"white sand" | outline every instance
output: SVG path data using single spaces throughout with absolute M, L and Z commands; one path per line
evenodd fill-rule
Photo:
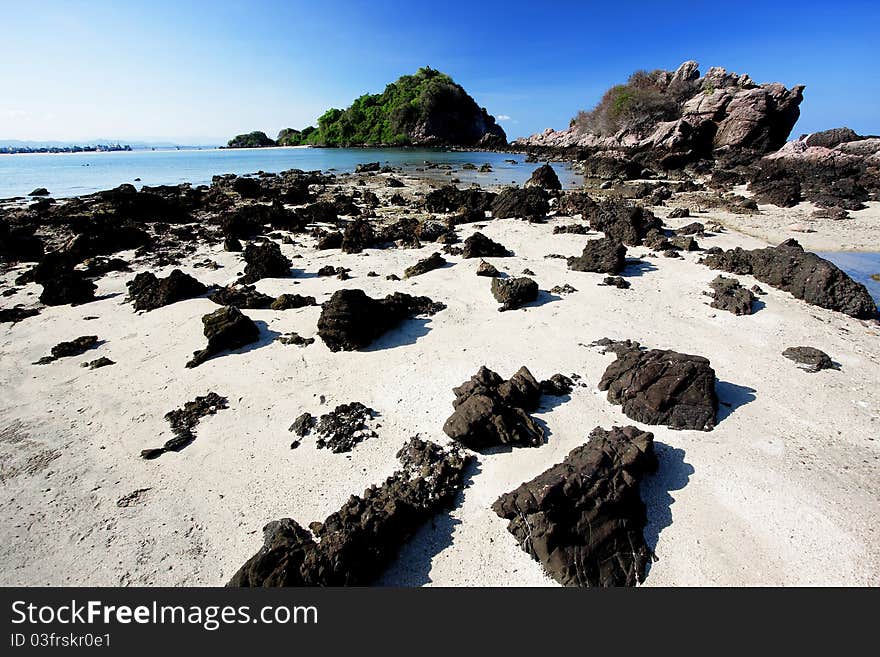
M 880 585 L 877 516 L 880 505 L 880 331 L 876 325 L 810 306 L 766 285 L 765 308 L 746 318 L 711 309 L 702 293 L 716 273 L 696 263 L 697 254 L 649 260 L 656 268 L 632 278 L 629 291 L 597 286 L 601 275 L 567 271 L 564 260 L 544 259 L 545 253 L 577 254 L 585 237 L 552 234 L 552 226 L 506 220 L 490 222 L 482 231 L 515 251 L 516 257 L 491 261 L 509 274 L 532 268 L 543 291 L 567 281 L 579 291 L 520 311 L 498 313 L 486 279 L 473 275 L 478 261 L 449 257 L 455 265 L 402 282 L 384 280 L 437 249 L 369 251 L 362 256 L 283 245 L 286 254 L 302 253 L 293 266 L 313 274 L 323 263 L 351 267 L 352 281 L 300 276 L 258 282 L 262 292 L 312 294 L 321 302 L 337 289 L 358 286 L 374 297 L 398 290 L 428 296 L 449 306 L 431 319 L 410 321 L 363 352 L 332 354 L 320 340 L 305 349 L 264 339 L 260 345 L 218 357 L 191 371 L 183 366 L 202 345 L 201 316 L 217 307 L 206 299 L 188 300 L 140 316 L 121 300 L 131 273 L 111 274 L 100 281 L 99 293 L 119 295 L 79 307 L 55 307 L 16 325 L 0 324 L 0 518 L 0 583 L 7 585 L 222 585 L 260 545 L 262 525 L 287 515 L 305 525 L 336 510 L 348 496 L 382 480 L 396 468 L 395 453 L 412 434 L 447 443 L 441 428 L 452 409 L 452 390 L 485 364 L 506 377 L 525 364 L 540 379 L 559 371 L 584 377 L 570 400 L 536 414 L 549 428 L 547 445 L 482 456 L 457 509 L 441 514 L 408 545 L 383 579 L 383 584 L 488 585 L 554 585 L 521 549 L 489 506 L 499 496 L 558 462 L 596 426 L 633 424 L 594 387 L 612 357 L 583 346 L 603 336 L 635 339 L 647 345 L 709 356 L 720 382 L 721 420 L 713 432 L 675 431 L 653 426 L 662 468 L 644 486 L 651 522 L 646 532 L 659 557 L 647 577 L 647 585 Z M 378 434 L 346 455 L 316 449 L 311 437 L 293 451 L 288 426 L 303 410 L 317 414 L 348 401 L 360 401 L 380 411 Z M 161 445 L 171 434 L 163 414 L 210 390 L 228 397 L 230 408 L 201 421 L 193 445 L 149 462 L 138 457 L 142 449 Z M 319 307 L 288 311 L 244 311 L 271 331 L 314 336 Z M 842 365 L 842 370 L 808 374 L 780 355 L 784 348 L 801 345 L 817 346 Z M 95 333 L 107 343 L 84 355 L 41 366 L 31 365 L 60 341 Z M 217 250 L 207 254 L 225 266 L 218 271 L 181 267 L 204 282 L 229 282 L 240 271 L 239 256 Z M 699 240 L 705 246 L 761 246 L 756 238 L 729 233 Z M 118 363 L 92 372 L 79 364 L 104 354 Z M 137 489 L 149 489 L 132 505 L 121 509 L 116 500 Z M 696 217 L 703 222 L 721 217 L 710 213 Z

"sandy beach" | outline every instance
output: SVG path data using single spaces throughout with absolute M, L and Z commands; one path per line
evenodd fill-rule
M 141 314 L 125 302 L 126 284 L 140 269 L 108 274 L 98 281 L 98 302 L 45 308 L 38 317 L 0 326 L 0 518 L 0 579 L 4 585 L 222 585 L 261 544 L 261 528 L 270 520 L 289 516 L 303 525 L 320 520 L 397 468 L 395 453 L 413 435 L 447 445 L 442 425 L 452 411 L 453 389 L 485 365 L 507 378 L 524 364 L 540 379 L 557 372 L 581 377 L 569 398 L 548 398 L 536 414 L 549 436 L 545 445 L 478 455 L 458 505 L 421 529 L 379 581 L 383 585 L 556 586 L 520 547 L 491 507 L 496 498 L 559 462 L 595 428 L 635 424 L 596 387 L 612 356 L 587 345 L 605 336 L 708 357 L 718 376 L 719 422 L 712 432 L 677 431 L 661 426 L 639 426 L 653 433 L 661 468 L 641 484 L 649 519 L 644 538 L 657 555 L 645 585 L 880 585 L 876 515 L 880 499 L 880 325 L 813 306 L 767 285 L 753 316 L 738 316 L 711 308 L 704 293 L 717 273 L 697 262 L 701 252 L 684 252 L 681 258 L 649 257 L 646 246 L 629 249 L 628 290 L 599 286 L 602 274 L 574 272 L 547 254 L 577 255 L 591 236 L 552 233 L 571 218 L 552 216 L 544 225 L 503 218 L 458 227 L 462 239 L 478 230 L 513 250 L 515 257 L 486 259 L 512 276 L 530 268 L 542 291 L 537 301 L 520 310 L 499 313 L 487 279 L 474 276 L 478 261 L 447 255 L 448 266 L 402 281 L 385 280 L 439 249 L 435 243 L 416 249 L 368 249 L 360 255 L 314 250 L 314 239 L 298 233 L 281 249 L 295 263 L 292 278 L 259 280 L 256 289 L 273 296 L 286 292 L 315 296 L 319 304 L 340 288 L 359 288 L 375 298 L 400 290 L 448 305 L 433 317 L 407 321 L 363 351 L 332 353 L 320 339 L 305 348 L 274 340 L 288 331 L 314 338 L 320 308 L 245 311 L 261 328 L 260 341 L 187 370 L 185 363 L 204 343 L 200 318 L 218 307 L 206 298 L 191 299 Z M 873 202 L 851 220 L 792 235 L 786 226 L 805 222 L 810 208 L 766 209 L 751 217 L 710 210 L 667 222 L 673 228 L 695 220 L 722 223 L 729 230 L 699 238 L 701 247 L 756 248 L 794 236 L 809 250 L 861 250 L 877 244 L 879 203 Z M 353 400 L 376 409 L 376 434 L 344 455 L 316 448 L 313 437 L 291 450 L 290 423 L 305 410 L 316 415 Z M 141 450 L 160 445 L 172 435 L 164 414 L 211 390 L 228 398 L 229 408 L 201 420 L 194 444 L 155 460 L 140 459 Z M 206 284 L 231 284 L 242 270 L 241 256 L 216 246 L 201 246 L 178 267 Z M 780 355 L 786 347 L 809 345 L 827 352 L 841 369 L 807 373 Z M 56 343 L 93 333 L 103 342 L 82 356 L 35 365 Z M 40 287 L 29 283 L 4 302 L 34 304 Z M 314 275 L 326 264 L 350 268 L 350 281 Z M 104 356 L 114 365 L 91 371 L 80 363 Z M 6 287 L 25 267 L 5 270 L 0 280 Z M 568 283 L 578 291 L 551 295 L 550 288 Z M 215 270 L 192 266 L 207 257 L 221 265 Z M 409 192 L 427 183 L 405 178 Z M 738 276 L 746 287 L 758 282 L 749 276 Z

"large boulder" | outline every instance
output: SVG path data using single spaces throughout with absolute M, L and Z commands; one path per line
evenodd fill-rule
M 512 218 L 518 218 L 536 221 L 540 221 L 544 219 L 549 211 L 548 193 L 543 189 L 535 187 L 526 188 L 508 187 L 501 191 L 492 203 L 491 209 L 493 218 L 499 219 Z
M 607 367 L 598 385 L 599 389 L 608 392 L 608 400 L 615 404 L 620 404 L 625 415 L 636 421 L 654 425 L 665 425 L 675 429 L 687 429 L 709 431 L 715 426 L 718 401 L 715 389 L 715 374 L 708 359 L 700 356 L 685 354 L 669 350 L 642 350 L 637 347 L 618 350 L 617 359 Z
M 261 244 L 248 244 L 244 251 L 244 257 L 246 264 L 243 276 L 239 278 L 239 283 L 251 284 L 263 278 L 283 278 L 289 276 L 292 263 L 287 257 L 283 255 L 279 245 L 273 242 L 265 242 Z
M 468 381 L 453 390 L 455 397 L 453 403 L 454 411 L 444 424 L 443 431 L 452 439 L 471 449 L 478 451 L 502 445 L 521 446 L 540 446 L 544 440 L 544 431 L 528 413 L 537 408 L 542 392 L 541 386 L 528 369 L 523 366 L 507 381 L 484 366 Z
M 796 240 L 790 239 L 775 247 L 769 247 L 752 250 L 745 250 L 739 247 L 731 250 L 709 255 L 705 258 L 705 263 L 709 268 L 741 275 L 752 275 L 762 282 L 791 293 L 795 297 L 817 306 L 840 312 L 859 319 L 871 319 L 877 317 L 877 307 L 865 286 L 856 282 L 832 263 L 813 253 L 806 252 Z
M 633 586 L 644 581 L 647 567 L 653 555 L 643 538 L 648 515 L 640 494 L 640 483 L 645 476 L 656 471 L 658 465 L 653 446 L 653 435 L 631 426 L 613 427 L 610 431 L 597 427 L 590 433 L 588 443 L 572 450 L 563 461 L 499 498 L 491 507 L 499 516 L 508 520 L 508 528 L 524 551 L 541 564 L 548 575 L 564 586 L 593 587 Z
M 246 587 L 313 586 L 361 586 L 371 584 L 382 574 L 408 539 L 426 522 L 444 508 L 449 507 L 463 488 L 465 473 L 472 459 L 457 449 L 446 450 L 433 443 L 414 437 L 396 454 L 402 466 L 380 486 L 371 486 L 360 496 L 353 495 L 342 507 L 323 521 L 310 523 L 311 532 L 288 517 L 264 526 L 264 545 L 232 577 L 227 586 Z
M 558 191 L 562 189 L 561 183 L 553 167 L 549 164 L 544 164 L 533 171 L 530 177 L 523 186 L 527 188 L 535 187 L 551 191 Z
M 416 297 L 399 292 L 382 299 L 374 299 L 366 295 L 363 290 L 355 289 L 337 290 L 328 301 L 324 303 L 317 325 L 318 335 L 331 351 L 351 351 L 365 348 L 383 334 L 407 319 L 420 315 L 433 315 L 445 308 L 444 304 L 433 301 L 426 297 Z
M 640 206 L 629 205 L 625 201 L 614 199 L 599 204 L 595 211 L 589 214 L 590 225 L 593 229 L 604 233 L 608 237 L 624 244 L 631 246 L 641 245 L 644 238 L 652 231 L 660 230 L 663 222 L 650 211 Z
M 568 267 L 575 271 L 616 274 L 622 271 L 626 265 L 625 255 L 627 250 L 625 246 L 618 241 L 608 237 L 590 240 L 586 243 L 581 256 L 567 258 Z
M 150 311 L 183 300 L 200 296 L 208 292 L 208 287 L 179 269 L 174 269 L 166 278 L 159 278 L 151 272 L 143 272 L 136 275 L 134 279 L 126 284 L 129 291 L 129 297 L 136 310 Z
M 483 234 L 479 232 L 475 232 L 464 241 L 462 249 L 462 258 L 508 257 L 513 254 L 501 244 L 487 237 Z
M 203 316 L 204 333 L 209 342 L 205 349 L 195 352 L 192 359 L 185 365 L 189 368 L 195 367 L 223 351 L 237 349 L 257 341 L 260 334 L 259 329 L 255 323 L 238 309 L 233 306 L 225 306 L 213 312 Z
M 742 286 L 737 279 L 729 278 L 719 275 L 709 284 L 713 291 L 710 306 L 714 308 L 724 310 L 737 315 L 752 315 L 752 307 L 755 297 L 752 291 Z
M 491 290 L 494 297 L 501 305 L 498 311 L 503 311 L 517 309 L 528 303 L 536 300 L 539 292 L 538 284 L 533 279 L 526 277 L 507 278 L 493 277 L 491 284 Z
M 87 303 L 95 299 L 94 293 L 97 287 L 92 281 L 87 279 L 84 273 L 74 268 L 74 263 L 68 254 L 56 251 L 45 254 L 36 266 L 19 276 L 16 280 L 17 285 L 32 282 L 43 285 L 43 290 L 39 298 L 42 303 L 50 306 Z

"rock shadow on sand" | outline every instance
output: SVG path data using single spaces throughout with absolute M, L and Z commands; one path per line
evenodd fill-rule
M 719 402 L 716 417 L 716 424 L 723 421 L 739 408 L 755 400 L 756 398 L 756 390 L 747 386 L 743 386 L 720 380 L 717 380 L 715 387 Z
M 403 346 L 415 344 L 419 339 L 427 335 L 431 330 L 429 326 L 431 318 L 415 318 L 403 321 L 400 325 L 388 331 L 378 338 L 367 347 L 361 350 L 364 352 L 372 352 L 385 350 Z
M 417 587 L 432 583 L 430 573 L 434 557 L 453 544 L 456 527 L 461 524 L 461 520 L 453 517 L 451 512 L 461 506 L 466 489 L 471 485 L 475 476 L 481 472 L 479 461 L 475 457 L 464 473 L 462 489 L 457 496 L 451 509 L 442 512 L 423 525 L 401 549 L 396 560 L 374 584 L 380 586 Z
M 641 495 L 646 506 L 647 520 L 644 530 L 645 542 L 652 551 L 656 549 L 661 532 L 673 522 L 672 506 L 676 501 L 671 493 L 682 489 L 689 483 L 690 477 L 695 471 L 692 465 L 685 461 L 685 450 L 654 441 L 654 449 L 659 463 L 657 471 L 643 480 L 641 484 Z

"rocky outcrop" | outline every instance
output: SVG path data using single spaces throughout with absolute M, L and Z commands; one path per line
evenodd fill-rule
M 675 429 L 687 429 L 709 431 L 715 426 L 718 401 L 715 389 L 715 373 L 707 358 L 665 350 L 642 350 L 637 346 L 617 348 L 617 359 L 607 367 L 598 385 L 599 390 L 608 391 L 608 402 L 620 404 L 625 415 L 636 421 L 656 425 L 665 425 Z
M 642 116 L 634 109 L 630 123 L 625 122 L 612 134 L 604 135 L 575 119 L 573 126 L 561 131 L 549 130 L 512 142 L 517 148 L 588 149 L 594 152 L 621 150 L 636 152 L 648 150 L 681 155 L 684 161 L 716 151 L 731 149 L 765 153 L 781 148 L 799 117 L 804 88 L 801 84 L 790 89 L 779 83 L 757 84 L 748 76 L 731 73 L 720 67 L 712 67 L 701 78 L 696 61 L 687 61 L 675 71 L 658 71 L 639 81 L 642 88 L 649 86 L 653 95 L 650 100 L 658 104 L 665 103 L 663 112 Z
M 208 287 L 179 269 L 175 269 L 166 277 L 160 279 L 151 272 L 143 272 L 136 275 L 134 279 L 128 282 L 129 298 L 132 302 L 136 310 L 149 311 L 180 301 L 200 296 L 208 292 Z
M 494 297 L 501 305 L 498 311 L 504 311 L 517 309 L 537 299 L 539 290 L 536 282 L 532 279 L 527 277 L 507 278 L 493 277 L 491 285 L 491 290 Z
M 318 335 L 331 351 L 350 351 L 366 348 L 376 339 L 405 320 L 420 315 L 433 315 L 447 307 L 443 304 L 433 301 L 426 297 L 416 297 L 402 293 L 397 293 L 387 296 L 383 299 L 374 299 L 366 295 L 363 290 L 355 289 L 337 290 L 328 301 L 324 303 L 317 325 Z
M 626 265 L 625 255 L 627 250 L 625 246 L 618 241 L 608 237 L 590 240 L 586 243 L 581 256 L 567 258 L 568 267 L 574 271 L 616 274 L 622 271 Z
M 223 351 L 237 349 L 259 340 L 260 331 L 255 323 L 234 306 L 225 306 L 213 312 L 203 316 L 204 333 L 209 342 L 205 349 L 195 352 L 192 359 L 185 365 L 189 368 L 195 367 Z
M 89 335 L 87 336 L 82 336 L 70 341 L 63 341 L 52 347 L 50 355 L 39 359 L 35 364 L 46 364 L 62 358 L 78 356 L 94 348 L 99 345 L 99 340 L 97 335 Z
M 544 443 L 544 431 L 528 413 L 537 408 L 542 393 L 541 386 L 528 369 L 523 366 L 507 381 L 484 366 L 468 381 L 453 390 L 455 397 L 453 403 L 454 411 L 444 424 L 443 431 L 452 439 L 471 449 L 478 451 L 502 445 L 521 446 L 537 446 Z
M 310 532 L 288 517 L 264 526 L 264 545 L 233 576 L 228 585 L 239 587 L 318 586 L 361 586 L 370 584 L 381 575 L 413 533 L 441 510 L 451 505 L 463 487 L 466 471 L 472 459 L 456 449 L 446 450 L 436 444 L 414 437 L 396 454 L 402 466 L 380 486 L 371 486 L 360 496 L 353 496 L 338 510 L 323 521 L 309 524 Z
M 877 307 L 865 286 L 856 282 L 832 263 L 813 253 L 806 252 L 797 241 L 790 239 L 775 247 L 768 247 L 749 251 L 739 247 L 720 253 L 707 255 L 704 263 L 711 268 L 741 275 L 751 274 L 760 281 L 788 292 L 797 298 L 820 307 L 841 312 L 858 319 L 871 319 L 877 316 Z
M 658 465 L 653 446 L 653 435 L 631 426 L 613 428 L 609 431 L 597 426 L 589 435 L 588 443 L 572 450 L 564 460 L 516 489 L 499 497 L 492 507 L 499 516 L 508 520 L 508 529 L 526 553 L 541 564 L 547 574 L 564 586 L 593 587 L 633 586 L 644 581 L 647 567 L 653 555 L 643 538 L 648 515 L 640 494 L 640 484 L 645 476 L 656 471 Z
M 239 309 L 262 309 L 267 308 L 272 304 L 274 300 L 271 296 L 258 292 L 254 286 L 250 285 L 230 285 L 221 288 L 212 293 L 208 298 L 213 302 L 223 306 L 233 306 Z

